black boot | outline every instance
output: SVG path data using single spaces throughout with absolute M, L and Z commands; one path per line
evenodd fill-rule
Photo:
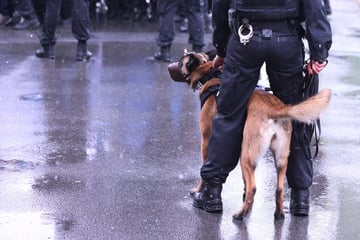
M 155 53 L 154 58 L 157 60 L 166 62 L 170 62 L 171 60 L 170 54 L 170 50 L 171 46 L 169 45 L 170 46 L 165 46 L 161 47 L 159 52 Z
M 199 208 L 201 208 L 208 212 L 221 212 L 223 209 L 221 197 L 222 185 L 220 182 L 205 182 L 204 186 L 201 192 L 195 194 L 193 201 L 193 206 Z
M 41 49 L 37 49 L 35 53 L 36 57 L 41 58 L 51 59 L 55 59 L 54 46 L 52 45 L 46 45 Z
M 293 215 L 298 216 L 308 216 L 309 212 L 309 190 L 307 189 L 305 190 L 291 190 L 290 209 L 290 211 Z
M 13 26 L 14 29 L 17 30 L 23 30 L 32 29 L 36 28 L 40 26 L 40 23 L 36 17 L 32 18 L 34 19 L 24 19 L 24 21 L 22 22 L 20 22 Z
M 85 43 L 78 43 L 77 47 L 76 60 L 77 61 L 85 61 L 89 60 L 92 56 L 92 54 L 91 52 L 87 50 L 87 44 Z

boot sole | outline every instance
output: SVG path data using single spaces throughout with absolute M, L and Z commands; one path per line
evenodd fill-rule
M 55 58 L 55 56 L 51 56 L 45 55 L 47 56 L 41 55 L 36 55 L 35 53 L 35 55 L 37 58 L 46 59 L 54 60 Z
M 197 208 L 205 210 L 207 212 L 213 212 L 211 213 L 222 212 L 223 210 L 223 208 L 222 203 L 218 204 L 202 204 L 195 202 L 193 202 L 193 206 Z

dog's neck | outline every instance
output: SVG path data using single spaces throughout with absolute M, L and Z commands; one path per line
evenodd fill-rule
M 213 67 L 213 63 L 212 61 L 208 61 L 197 68 L 197 70 L 190 75 L 191 82 L 190 83 L 191 86 L 194 91 L 197 90 L 201 89 L 203 85 L 204 85 L 210 80 L 214 78 L 220 79 L 220 75 L 221 71 L 218 69 Z

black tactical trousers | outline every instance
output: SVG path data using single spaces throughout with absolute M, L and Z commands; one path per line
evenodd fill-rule
M 228 175 L 236 166 L 240 157 L 242 137 L 246 115 L 246 105 L 249 98 L 257 84 L 259 77 L 261 67 L 265 62 L 272 92 L 285 103 L 296 103 L 300 101 L 302 97 L 302 87 L 303 77 L 302 70 L 304 58 L 303 43 L 300 37 L 293 33 L 283 34 L 273 32 L 273 36 L 268 39 L 254 35 L 250 41 L 245 45 L 241 44 L 238 36 L 233 34 L 229 42 L 223 72 L 223 82 L 218 97 L 218 114 L 213 122 L 212 133 L 209 144 L 208 153 L 208 158 L 201 170 L 201 176 L 206 181 L 211 181 L 215 178 L 225 182 Z M 307 188 L 311 185 L 313 174 L 312 161 L 306 158 L 303 149 L 302 143 L 300 143 L 296 133 L 299 130 L 298 123 L 293 123 L 293 133 L 287 173 L 287 179 L 290 187 L 298 189 Z
M 157 10 L 159 17 L 159 34 L 156 40 L 158 45 L 161 47 L 170 46 L 174 40 L 175 34 L 175 26 L 174 19 L 181 0 L 157 0 Z M 204 10 L 204 0 L 184 0 L 185 12 L 186 16 L 188 19 L 189 43 L 194 46 L 198 46 L 202 47 L 205 45 L 204 36 L 204 20 L 203 16 Z
M 60 14 L 63 2 L 66 2 L 62 0 L 46 0 L 46 9 L 43 26 L 42 33 L 40 36 L 40 44 L 43 46 L 50 45 L 54 45 L 56 42 L 55 32 L 60 20 Z M 90 37 L 89 28 L 90 30 L 89 7 L 89 0 L 73 0 L 71 8 L 72 8 L 72 32 L 75 38 L 79 41 L 87 41 Z

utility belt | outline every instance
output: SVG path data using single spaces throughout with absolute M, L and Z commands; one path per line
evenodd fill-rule
M 299 36 L 303 36 L 300 25 L 295 19 L 273 20 L 250 20 L 246 18 L 241 18 L 235 9 L 230 9 L 228 13 L 229 21 L 229 26 L 233 34 L 240 36 L 240 42 L 245 45 L 248 43 L 253 36 L 257 36 L 266 39 L 270 39 L 274 37 L 291 36 L 297 35 Z

